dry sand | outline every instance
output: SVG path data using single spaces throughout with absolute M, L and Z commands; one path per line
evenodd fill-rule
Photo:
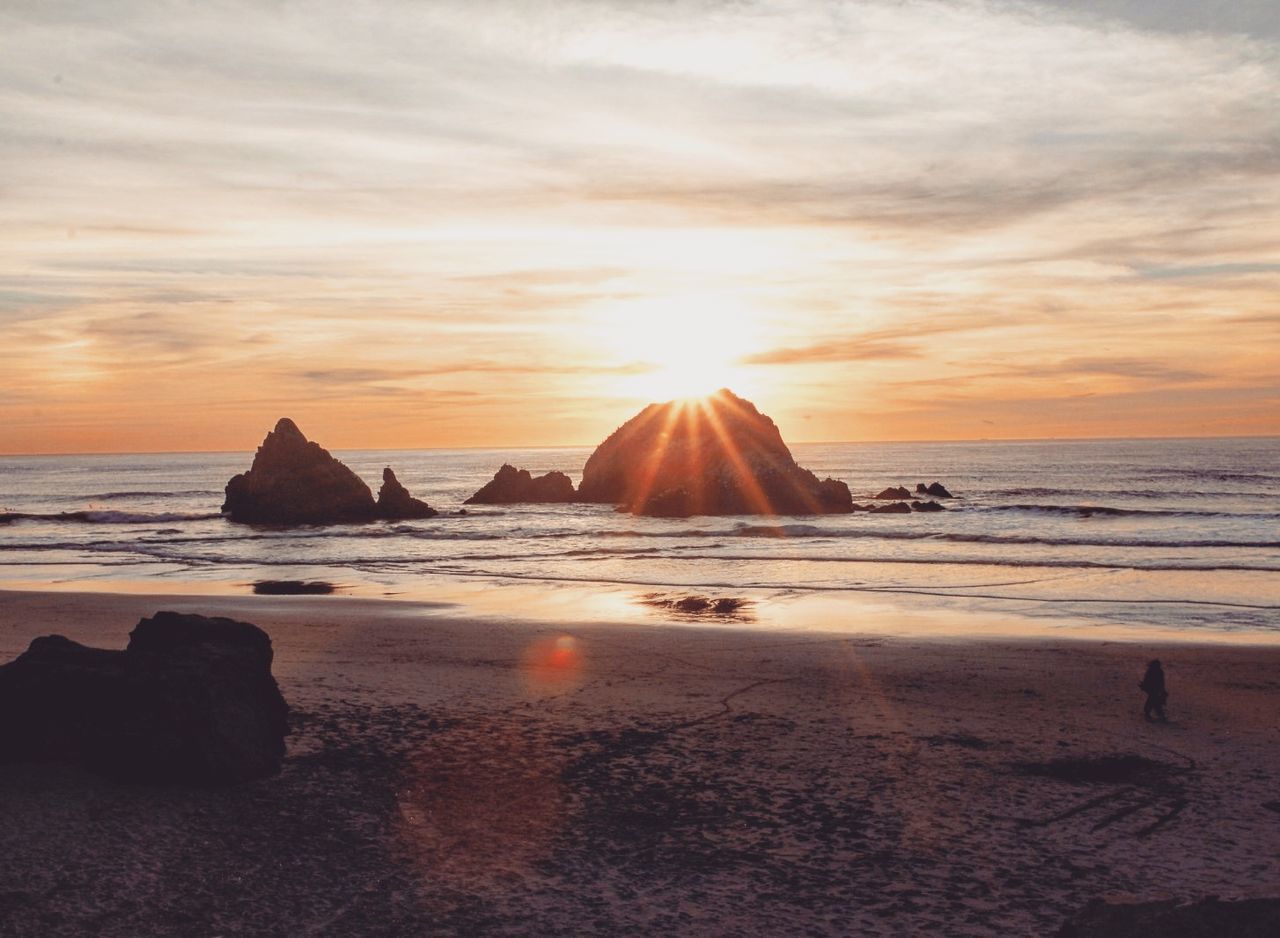
M 58 632 L 88 643 L 120 648 L 136 620 L 163 608 L 234 616 L 263 625 L 275 641 L 277 676 L 294 712 L 288 758 L 281 776 L 226 791 L 124 787 L 58 765 L 0 767 L 0 933 L 7 935 L 701 934 L 1048 935 L 1089 900 L 1268 896 L 1280 893 L 1280 648 L 998 638 L 959 641 L 725 627 L 554 624 L 451 616 L 419 605 L 333 597 L 184 597 L 0 592 L 0 660 L 10 660 L 36 635 Z M 1169 725 L 1144 723 L 1137 684 L 1148 657 L 1165 661 L 1171 694 Z M 1065 780 L 1038 773 L 1037 764 L 1108 754 L 1142 758 L 1100 766 L 1101 780 Z

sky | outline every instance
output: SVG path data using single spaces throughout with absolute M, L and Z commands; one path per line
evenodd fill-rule
M 653 0 L 649 2 L 61 2 L 8 0 L 0 6 L 0 453 L 251 449 L 282 414 L 329 448 L 594 445 L 647 402 L 730 387 L 774 417 L 789 441 L 1280 434 L 1280 0 L 906 0 Z

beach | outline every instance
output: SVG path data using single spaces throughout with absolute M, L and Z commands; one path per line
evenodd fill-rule
M 659 611 L 637 616 L 561 617 L 547 587 L 531 587 L 528 601 L 491 605 L 328 596 L 170 595 L 159 592 L 10 591 L 0 594 L 0 654 L 8 662 L 38 636 L 55 632 L 94 646 L 121 648 L 136 621 L 161 609 L 228 616 L 259 624 L 273 638 L 275 674 L 292 713 L 288 753 L 280 776 L 224 790 L 153 788 L 105 781 L 64 765 L 7 765 L 0 774 L 0 932 L 17 935 L 262 934 L 1051 934 L 1089 902 L 1274 896 L 1280 877 L 1280 647 L 1249 641 L 1176 640 L 1123 629 L 976 629 L 946 609 L 955 627 L 925 632 L 897 626 L 881 598 L 842 597 L 843 619 L 772 618 L 766 599 L 756 621 L 692 621 Z M 1137 683 L 1149 658 L 1163 659 L 1171 693 L 1168 724 L 1144 722 Z

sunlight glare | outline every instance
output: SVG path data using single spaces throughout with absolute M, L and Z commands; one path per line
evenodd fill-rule
M 637 371 L 618 378 L 617 391 L 651 401 L 702 398 L 726 386 L 741 394 L 752 394 L 750 370 L 741 360 L 760 349 L 761 316 L 747 305 L 715 294 L 695 294 L 675 297 L 659 297 L 622 303 L 601 311 L 598 318 L 602 343 L 616 360 L 636 366 Z

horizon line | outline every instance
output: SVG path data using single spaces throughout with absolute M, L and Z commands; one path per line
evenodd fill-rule
M 787 446 L 920 444 L 991 443 L 998 444 L 1023 443 L 1137 441 L 1223 440 L 1280 440 L 1280 432 L 1254 434 L 1234 434 L 1115 436 L 988 437 L 932 439 L 818 440 L 802 440 L 787 442 Z M 480 446 L 378 447 L 341 446 L 325 447 L 331 452 L 477 452 L 508 450 L 554 450 L 596 448 L 599 444 L 575 443 L 550 444 L 500 444 Z M 247 449 L 234 448 L 230 449 L 124 450 L 95 450 L 52 452 L 0 452 L 0 458 L 20 457 L 33 458 L 80 456 L 211 455 L 246 453 Z

